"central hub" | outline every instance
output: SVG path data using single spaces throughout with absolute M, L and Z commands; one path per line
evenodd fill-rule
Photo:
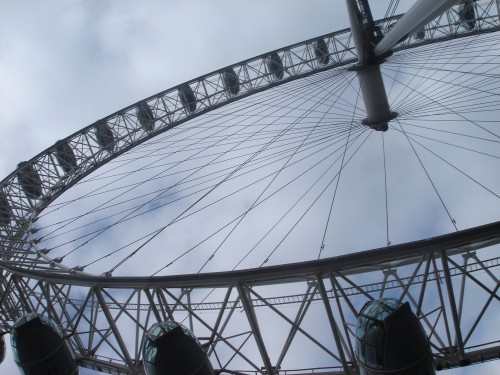
M 356 70 L 359 82 L 367 116 L 363 121 L 363 124 L 372 128 L 378 131 L 388 131 L 388 122 L 397 117 L 397 113 L 390 110 L 390 109 L 379 64 L 370 64 Z

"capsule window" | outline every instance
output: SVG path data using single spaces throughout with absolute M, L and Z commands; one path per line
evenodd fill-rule
M 180 86 L 178 90 L 179 99 L 182 105 L 186 110 L 187 112 L 191 113 L 195 111 L 197 106 L 196 97 L 192 89 L 189 85 L 185 84 L 181 86 Z
M 146 102 L 143 102 L 138 105 L 137 110 L 137 116 L 139 123 L 144 130 L 148 131 L 152 131 L 154 127 L 155 119 L 155 117 L 151 108 Z
M 328 47 L 324 39 L 322 38 L 318 38 L 314 44 L 314 49 L 315 55 L 317 59 L 320 63 L 324 65 L 328 64 L 329 60 L 329 52 Z
M 38 173 L 32 165 L 26 162 L 20 162 L 18 166 L 17 178 L 22 189 L 27 197 L 33 199 L 37 199 L 41 197 L 42 193 L 42 183 L 40 177 Z
M 114 140 L 114 136 L 112 131 L 109 125 L 105 121 L 101 121 L 96 124 L 94 129 L 96 140 L 98 144 L 101 149 L 110 150 L 113 148 Z
M 233 68 L 228 67 L 224 70 L 222 74 L 224 89 L 234 95 L 238 94 L 240 89 L 239 80 L 239 79 Z
M 269 72 L 273 75 L 278 79 L 282 79 L 284 76 L 284 70 L 282 60 L 278 53 L 277 52 L 273 52 L 268 55 L 267 60 L 267 65 Z
M 56 159 L 58 163 L 61 167 L 66 174 L 75 168 L 76 168 L 77 164 L 76 158 L 72 148 L 67 142 L 61 141 L 56 143 L 55 152 Z

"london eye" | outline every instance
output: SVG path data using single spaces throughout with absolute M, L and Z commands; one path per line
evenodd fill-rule
M 498 312 L 500 217 L 500 131 L 499 9 L 496 1 L 460 1 L 408 27 L 404 12 L 392 5 L 381 10 L 363 0 L 348 1 L 351 25 L 236 62 L 230 60 L 206 74 L 172 84 L 170 88 L 140 100 L 52 142 L 52 146 L 20 163 L 0 184 L 1 281 L 0 330 L 12 336 L 19 360 L 26 326 L 54 327 L 54 342 L 63 339 L 68 352 L 57 352 L 79 367 L 110 374 L 144 374 L 149 362 L 147 346 L 163 330 L 195 339 L 217 373 L 355 374 L 364 360 L 356 346 L 360 322 L 367 305 L 381 301 L 402 301 L 415 314 L 429 341 L 433 364 L 437 370 L 468 366 L 499 359 Z M 396 310 L 402 302 L 387 302 Z

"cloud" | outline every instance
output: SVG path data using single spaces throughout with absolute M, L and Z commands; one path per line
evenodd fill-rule
M 55 142 L 107 115 L 165 89 L 224 66 L 306 39 L 347 27 L 344 6 L 331 1 L 255 1 L 242 3 L 231 1 L 124 1 L 22 2 L 11 0 L 0 3 L 0 134 L 0 170 L 5 177 L 12 172 L 19 161 L 29 159 Z M 363 146 L 364 157 L 354 157 L 351 163 L 354 169 L 346 169 L 339 184 L 339 195 L 344 198 L 335 202 L 330 228 L 337 228 L 327 233 L 324 257 L 373 246 L 372 238 L 380 246 L 385 246 L 384 198 L 380 134 L 375 134 L 370 145 Z M 390 189 L 391 227 L 390 240 L 396 243 L 449 231 L 450 222 L 438 199 L 421 204 L 419 196 L 433 193 L 405 138 L 394 130 L 386 134 Z M 223 213 L 232 219 L 251 206 L 260 191 L 256 189 L 243 199 L 212 206 L 206 216 L 190 218 L 159 236 L 155 253 L 163 255 L 168 252 L 169 261 L 220 227 L 216 219 Z M 259 207 L 245 217 L 246 230 L 237 229 L 206 269 L 219 269 L 230 259 L 235 265 L 234 252 L 237 247 L 249 251 L 267 228 L 277 223 L 286 208 L 291 207 L 297 197 L 297 187 L 267 201 L 268 214 L 262 215 Z M 318 253 L 325 224 L 326 210 L 333 194 L 334 182 L 298 226 L 297 234 L 309 233 L 302 237 L 293 232 L 271 258 L 270 264 L 302 259 Z M 446 200 L 453 207 L 459 203 L 462 208 L 453 214 L 461 226 L 468 227 L 485 217 L 480 212 L 488 211 L 493 219 L 497 211 L 492 204 L 481 203 L 481 209 L 460 190 L 455 188 Z M 265 242 L 244 265 L 261 261 L 308 208 L 312 198 L 305 202 L 301 202 Z M 134 239 L 135 234 L 117 227 L 100 236 L 101 241 L 84 248 L 91 260 Z M 174 219 L 184 206 L 172 202 L 165 211 L 157 211 L 147 219 L 135 220 L 135 228 L 143 233 L 160 228 L 163 218 Z M 201 245 L 187 258 L 194 270 L 200 268 L 215 246 L 231 230 L 227 227 L 208 244 Z M 78 207 L 83 212 L 110 204 L 112 193 L 94 199 L 92 205 Z M 150 268 L 148 263 L 127 262 L 121 272 L 142 272 Z M 146 208 L 153 208 L 186 194 L 177 186 L 171 197 L 147 203 Z M 457 177 L 452 173 L 441 176 L 430 170 L 440 189 L 449 189 L 448 179 Z M 288 169 L 269 187 L 269 194 L 287 183 L 291 175 Z M 320 172 L 316 169 L 298 182 L 301 193 Z M 172 176 L 152 181 L 150 188 L 155 191 L 172 183 Z M 226 184 L 236 189 L 251 181 L 250 176 L 243 176 Z M 459 158 L 464 154 L 446 150 L 445 154 L 463 165 L 468 164 Z M 328 182 L 325 178 L 309 197 L 317 197 Z M 352 230 L 362 216 L 367 224 L 353 234 Z M 433 155 L 425 154 L 425 165 L 438 164 Z M 72 206 L 56 218 L 75 216 Z M 489 186 L 499 186 L 498 175 L 490 176 Z M 98 216 L 88 222 L 103 218 L 97 226 L 115 221 Z M 4 372 L 13 371 L 11 361 L 1 366 Z M 107 181 L 94 181 L 88 185 L 106 187 Z M 225 160 L 211 170 L 231 165 L 231 160 Z M 177 264 L 167 272 L 185 272 Z M 288 253 L 290 247 L 306 249 L 302 252 Z M 136 183 L 146 175 L 141 174 L 127 182 Z M 61 251 L 61 255 L 73 248 L 67 245 Z M 100 273 L 112 265 L 103 263 Z M 195 197 L 186 197 L 184 202 L 194 202 Z M 399 76 L 401 84 L 411 79 Z M 125 206 L 126 194 L 118 200 Z M 408 165 L 419 172 L 408 173 Z M 271 178 L 258 185 L 261 190 Z M 82 260 L 75 254 L 75 266 Z M 238 103 L 251 105 L 251 99 Z M 367 178 L 355 180 L 359 173 Z M 377 9 L 376 18 L 384 16 Z M 207 187 L 211 184 L 205 180 L 202 186 Z M 268 119 L 274 113 L 264 112 Z M 374 164 L 379 173 L 373 174 Z M 170 154 L 168 161 L 176 160 Z M 110 164 L 110 170 L 119 164 Z M 130 201 L 126 207 L 135 207 Z

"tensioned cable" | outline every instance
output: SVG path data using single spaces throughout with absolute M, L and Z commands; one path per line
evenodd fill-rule
M 494 91 L 484 89 L 482 84 L 485 82 L 490 83 L 489 77 L 486 77 L 481 81 L 474 82 L 473 86 L 469 84 L 468 86 L 462 84 L 458 82 L 445 81 L 444 78 L 437 79 L 431 78 L 427 78 L 427 81 L 430 81 L 443 83 L 449 86 L 451 85 L 457 88 L 456 92 L 443 92 L 441 96 L 434 95 L 434 99 L 440 99 L 441 103 L 446 103 L 445 99 L 452 100 L 455 105 L 463 107 L 461 104 L 465 103 L 470 106 L 474 105 L 470 102 L 476 98 L 473 95 L 483 94 L 494 97 L 500 95 Z M 406 75 L 414 76 L 414 73 L 405 72 Z M 466 79 L 467 73 L 463 73 L 464 79 Z M 419 108 L 427 109 L 423 104 Z M 486 97 L 476 97 L 482 100 Z M 413 103 L 414 108 L 419 103 Z M 459 99 L 464 98 L 462 102 Z M 462 89 L 461 92 L 457 89 Z M 407 109 L 403 112 L 409 111 Z M 410 111 L 414 113 L 414 110 Z M 464 94 L 461 96 L 457 95 Z
M 240 100 L 241 103 L 238 102 L 238 105 L 243 105 L 247 107 L 253 107 L 261 105 L 265 104 L 264 103 L 264 99 L 260 99 L 262 100 L 259 102 L 255 102 L 255 101 L 250 104 L 246 103 L 245 102 L 244 100 Z M 85 183 L 94 179 L 90 178 L 89 179 L 82 182 L 80 182 L 77 184 Z M 172 132 L 167 132 L 167 135 L 164 137 L 169 137 Z M 159 141 L 153 140 L 152 144 Z M 136 148 L 140 149 L 142 145 L 141 145 Z M 239 113 L 241 113 L 241 108 L 239 108 Z M 133 149 L 130 153 L 128 154 L 133 154 Z M 181 134 L 184 130 L 180 130 Z M 303 83 L 301 87 L 305 86 L 304 85 Z M 110 164 L 114 162 L 110 161 Z M 53 205 L 54 208 L 57 205 Z M 80 198 L 84 198 L 84 195 L 83 197 Z M 98 173 L 97 176 L 99 175 Z
M 108 229 L 114 225 L 115 224 L 112 224 L 102 229 L 96 236 L 100 235 L 100 234 L 105 232 Z M 137 185 L 131 188 L 129 191 L 145 184 L 149 179 L 145 181 L 144 181 Z M 83 246 L 87 243 L 85 243 L 67 253 L 66 254 L 66 255 L 70 254 L 75 251 L 82 246 Z M 171 168 L 166 169 L 168 170 L 163 170 L 158 174 L 163 174 Z M 57 228 L 57 230 L 59 230 L 63 228 L 66 224 L 62 226 Z M 117 197 L 111 199 L 111 201 L 118 199 L 118 195 Z M 147 204 L 149 202 L 145 202 L 144 204 L 139 207 L 142 207 Z M 166 191 L 167 191 L 174 186 L 170 186 Z M 185 162 L 186 159 L 181 161 L 179 163 Z M 228 138 L 232 135 L 227 135 Z M 218 130 L 221 132 L 223 129 Z M 207 148 L 211 147 L 212 146 L 207 146 Z M 204 151 L 199 151 L 199 153 L 203 152 Z M 197 172 L 195 171 L 194 170 L 193 174 Z M 49 235 L 54 232 L 52 232 L 47 235 Z M 88 211 L 85 215 L 89 213 Z M 187 160 L 189 160 L 188 156 Z M 90 214 L 92 211 L 91 209 Z M 130 213 L 126 214 L 129 215 Z M 170 167 L 173 168 L 173 167 L 174 166 Z M 123 217 L 126 218 L 126 217 L 127 216 Z
M 497 198 L 500 198 L 500 195 L 496 193 L 477 180 L 467 173 L 462 170 L 452 163 L 436 153 L 426 146 L 412 137 L 408 135 L 410 133 L 404 133 L 407 137 L 420 146 L 439 159 L 460 173 L 472 181 L 485 190 L 493 195 Z M 394 128 L 396 130 L 401 132 L 401 130 Z M 496 158 L 500 159 L 498 156 Z
M 209 187 L 207 187 L 190 194 L 188 195 L 192 195 L 197 193 L 204 190 L 208 188 Z M 161 207 L 165 205 L 158 205 L 160 206 L 153 208 L 155 209 L 148 210 L 150 211 L 161 208 Z M 166 204 L 170 204 L 182 198 L 175 199 L 177 200 L 167 202 Z M 190 189 L 197 185 L 192 185 L 185 189 Z M 321 149 L 324 149 L 328 147 L 329 147 L 328 144 Z M 233 167 L 228 167 L 230 168 L 225 168 L 225 170 L 229 170 Z M 264 161 L 268 159 L 268 157 L 266 158 L 262 158 Z M 213 178 L 209 179 L 211 180 L 216 179 L 217 177 Z M 183 190 L 178 190 L 177 193 L 181 192 Z M 94 224 L 97 222 L 92 222 L 94 223 L 88 224 L 89 225 Z M 247 172 L 244 173 L 248 173 L 253 171 L 251 170 Z M 107 218 L 105 218 L 97 221 L 104 220 Z M 305 156 L 308 157 L 314 154 L 310 154 L 309 156 Z M 133 218 L 140 215 L 135 215 L 137 216 L 131 217 Z M 81 228 L 85 226 L 85 225 L 82 226 L 78 228 Z M 283 160 L 283 157 L 279 158 Z M 260 166 L 256 166 L 257 169 Z M 204 177 L 208 175 L 205 175 L 201 177 Z M 185 183 L 189 181 L 187 181 L 182 182 Z M 195 181 L 193 180 L 188 180 L 191 181 Z M 144 195 L 148 195 L 150 194 L 146 194 Z M 207 181 L 204 182 L 208 182 L 208 179 Z M 90 234 L 93 233 L 92 231 Z M 254 159 L 257 160 L 257 159 L 258 158 Z M 165 196 L 168 197 L 168 196 L 169 195 Z M 223 169 L 222 172 L 224 171 Z
M 345 153 L 341 153 L 325 170 L 311 185 L 296 201 L 275 223 L 259 240 L 240 260 L 233 269 L 234 270 L 253 252 L 256 248 L 285 218 L 302 200 L 319 182 L 331 169 L 341 158 Z M 354 145 L 354 143 L 368 128 L 360 127 L 361 132 L 352 137 L 352 140 L 348 147 L 349 148 Z M 338 177 L 338 172 L 331 180 L 328 186 Z M 322 161 L 334 154 L 332 153 L 326 157 Z M 341 146 L 335 152 L 340 149 L 345 147 Z M 367 138 L 362 142 L 363 144 Z
M 391 105 L 401 110 L 405 103 L 409 101 L 411 95 L 403 95 L 405 94 L 404 90 L 401 90 L 400 94 L 392 101 Z M 421 76 L 419 80 L 416 76 L 413 76 L 406 87 L 407 89 L 411 84 L 414 87 L 418 87 L 423 81 L 427 79 L 427 77 L 422 77 Z M 419 66 L 417 73 L 418 73 L 425 69 L 433 55 L 429 55 L 427 61 Z M 432 61 L 431 67 L 438 63 L 443 65 L 446 64 L 446 61 L 438 60 L 440 61 Z M 397 82 L 397 77 L 391 77 L 393 83 Z M 449 41 L 445 48 L 453 42 Z M 398 69 L 401 65 L 401 63 L 398 63 Z M 401 57 L 408 57 L 408 55 L 404 55 Z M 453 59 L 450 56 L 448 60 Z M 454 54 L 456 55 L 458 53 L 461 51 L 459 51 Z M 399 97 L 403 97 L 400 101 Z M 410 88 L 410 92 L 413 93 L 413 92 Z
M 306 144 L 309 146 L 305 150 L 309 148 L 314 147 L 336 136 L 337 132 L 330 129 L 328 132 L 319 133 L 314 136 L 318 139 Z M 287 151 L 295 149 L 292 147 L 286 148 L 268 156 L 254 159 L 254 164 L 269 160 L 278 157 L 283 158 L 283 156 L 280 157 L 281 154 L 286 155 Z M 215 171 L 198 177 L 182 181 L 179 185 L 185 184 L 188 182 L 192 182 L 214 174 L 219 173 L 232 168 L 233 167 L 227 167 L 217 171 Z M 95 212 L 114 206 L 129 202 L 136 198 L 130 198 L 129 200 L 116 203 L 103 208 L 98 208 Z M 195 169 L 196 168 L 190 168 L 180 172 L 174 172 L 161 177 L 168 177 L 177 175 L 177 174 Z M 118 189 L 114 188 L 113 189 L 105 190 L 99 193 L 93 194 L 96 195 L 111 192 Z M 139 184 L 138 182 L 130 185 L 121 186 L 120 188 L 125 188 Z M 151 192 L 137 197 L 143 197 L 156 192 Z M 45 228 L 50 226 L 59 224 L 60 222 L 45 226 Z M 297 141 L 286 143 L 285 145 L 291 145 Z M 226 162 L 224 161 L 219 161 L 212 163 L 214 164 Z M 239 155 L 244 156 L 250 155 L 250 153 Z M 299 140 L 303 138 L 301 137 L 296 139 Z M 152 181 L 157 178 L 151 178 Z M 152 201 L 157 199 L 155 197 Z M 280 148 L 284 145 L 278 147 Z
M 255 108 L 255 106 L 260 106 L 265 104 L 265 100 L 263 99 L 258 100 L 260 101 L 255 101 L 255 100 L 251 103 L 253 104 L 252 108 Z M 239 101 L 236 103 L 242 104 L 238 102 L 245 102 L 245 99 L 243 99 Z M 110 161 L 110 164 L 116 162 L 116 160 L 112 160 L 114 161 Z M 299 87 L 304 87 L 307 86 L 303 84 Z M 275 102 L 275 106 L 277 106 L 280 104 Z M 196 119 L 194 119 L 190 121 L 195 121 L 199 118 L 194 118 Z M 240 112 L 238 112 L 236 113 L 242 114 L 241 110 L 240 108 Z M 132 154 L 134 150 L 130 150 L 132 151 L 128 154 Z M 252 114 L 248 114 L 247 116 L 252 116 Z M 212 124 L 209 128 L 213 128 Z M 191 137 L 187 138 L 184 139 L 190 139 Z M 206 121 L 205 121 L 205 123 L 210 123 Z M 169 133 L 171 132 L 167 132 L 167 136 Z M 174 130 L 177 129 L 176 127 Z M 235 124 L 231 125 L 234 126 L 234 125 Z M 175 141 L 174 139 L 173 143 Z
M 227 179 L 236 173 L 245 165 L 262 152 L 272 143 L 272 140 L 269 144 L 261 148 L 253 155 L 244 162 L 238 166 L 216 185 L 198 199 L 192 204 L 173 219 L 170 223 L 156 231 L 146 241 L 133 251 L 126 257 L 119 262 L 106 273 L 110 274 L 113 272 L 139 251 L 147 244 L 160 234 L 163 230 L 177 221 L 189 211 L 202 200 L 206 197 L 218 187 L 224 183 Z M 286 129 L 290 127 L 287 127 L 282 133 L 286 133 Z M 295 110 L 295 108 L 292 109 Z
M 127 185 L 123 185 L 118 188 L 114 188 L 106 190 L 100 191 L 102 192 L 92 194 L 93 196 L 107 193 L 129 187 L 134 186 L 141 184 L 141 182 L 131 184 Z M 333 131 L 330 129 L 328 133 L 324 132 L 316 135 L 319 141 L 323 141 L 334 136 Z M 261 162 L 261 159 L 264 160 L 272 158 L 284 153 L 293 148 L 292 147 L 279 151 L 273 155 L 267 156 L 263 158 L 258 158 L 253 161 L 257 162 Z M 197 168 L 189 168 L 182 171 L 178 171 L 168 174 L 161 176 L 161 178 L 172 176 L 185 172 L 191 171 Z M 189 182 L 197 180 L 208 175 L 203 175 L 193 179 L 189 179 L 181 181 L 178 185 L 182 185 L 189 181 Z M 126 203 L 127 201 L 122 202 L 118 203 L 104 207 L 100 207 L 93 212 L 99 211 L 111 206 Z M 217 161 L 212 163 L 212 165 L 219 163 L 224 163 L 225 159 L 221 161 Z M 160 178 L 160 177 L 151 177 L 150 181 Z M 312 147 L 317 143 L 317 139 L 316 141 L 311 143 Z M 203 157 L 195 157 L 190 159 L 193 160 Z M 250 155 L 250 153 L 239 155 L 242 156 Z M 223 153 L 216 153 L 211 155 L 220 155 Z M 62 222 L 58 222 L 50 225 L 56 225 Z M 160 165 L 160 167 L 170 164 L 171 163 Z M 302 137 L 297 137 L 298 140 L 302 139 Z M 287 143 L 291 145 L 293 143 L 289 142 Z M 226 170 L 232 167 L 227 167 Z M 284 146 L 281 144 L 280 148 Z M 142 169 L 148 169 L 147 167 Z M 214 174 L 215 172 L 209 173 Z M 43 227 L 47 228 L 48 226 Z
M 160 164 L 157 163 L 152 166 L 147 166 L 134 169 L 134 171 L 143 171 L 151 169 L 157 169 L 165 167 L 179 162 L 172 162 L 168 161 Z M 291 143 L 291 141 L 289 140 L 302 139 L 301 132 L 306 132 L 308 129 L 304 127 L 295 132 L 290 132 L 290 134 L 294 136 L 287 139 L 283 138 L 283 143 L 286 142 Z M 190 161 L 217 155 L 224 153 L 220 150 L 219 152 L 215 152 L 208 155 L 194 156 L 189 159 Z M 278 131 L 275 130 L 267 132 L 259 132 L 264 136 L 260 137 L 255 137 L 256 140 L 266 140 L 270 134 L 271 135 Z M 331 129 L 326 129 L 327 125 L 322 124 L 319 128 L 324 128 L 321 133 L 316 133 L 317 137 L 331 133 Z M 224 146 L 238 143 L 238 136 L 234 136 L 235 142 L 222 142 L 219 144 Z M 99 190 L 101 191 L 86 196 L 88 197 L 105 193 L 111 190 Z M 128 172 L 117 172 L 109 175 L 113 177 L 126 174 Z M 241 131 L 240 136 L 246 137 L 249 133 Z M 173 174 L 178 174 L 190 170 L 188 169 L 184 169 L 186 170 L 174 172 Z M 105 176 L 95 179 L 96 180 L 108 178 Z M 172 174 L 162 175 L 162 178 L 172 175 Z M 157 177 L 153 177 L 152 180 L 159 178 Z M 250 148 L 253 146 L 246 146 L 246 148 Z M 207 142 L 200 142 L 201 145 Z M 121 188 L 127 187 L 122 185 Z M 275 146 L 279 148 L 283 146 Z M 202 150 L 202 147 L 198 148 Z M 158 154 L 160 157 L 162 154 Z M 280 143 L 281 141 L 276 142 Z
M 61 203 L 60 202 L 59 207 L 64 206 L 75 201 L 84 199 L 85 198 L 90 194 L 94 193 L 94 192 L 99 190 L 101 188 L 94 190 L 76 199 L 66 202 Z M 122 179 L 129 176 L 138 171 L 139 170 L 135 170 L 133 171 L 127 172 L 125 176 L 122 176 L 115 180 L 107 184 L 115 184 Z M 205 131 L 209 130 L 209 128 L 199 130 L 198 134 L 200 134 Z M 176 153 L 180 152 L 180 150 L 177 150 L 168 155 L 170 156 Z M 182 149 L 188 149 L 191 145 L 187 145 Z M 52 205 L 57 208 L 58 208 L 57 205 Z M 88 212 L 92 214 L 92 210 Z M 221 129 L 220 132 L 221 132 L 225 129 Z M 151 152 L 153 153 L 155 150 Z M 55 208 L 54 210 L 51 211 L 55 211 Z M 195 143 L 197 142 L 192 142 Z
M 339 150 L 341 147 L 331 152 L 320 160 L 301 173 L 272 193 L 263 199 L 255 205 L 254 209 L 258 206 L 263 204 L 263 203 L 294 182 L 321 163 L 325 161 Z M 159 272 L 171 265 L 181 258 L 183 256 L 187 254 L 207 240 L 222 230 L 235 221 L 239 219 L 239 218 L 243 213 L 223 226 L 217 231 L 213 233 L 170 262 L 165 266 L 160 269 L 150 276 L 156 275 Z M 269 174 L 262 177 L 258 181 L 253 181 L 250 185 L 256 184 L 260 181 L 264 180 L 277 172 L 273 172 Z M 228 194 L 228 196 L 235 194 L 248 186 L 248 185 L 232 193 Z M 302 160 L 299 160 L 287 166 L 287 169 L 291 167 Z M 206 207 L 202 207 L 199 211 L 190 214 L 192 215 L 204 209 Z M 333 161 L 329 168 L 335 164 L 337 160 Z M 364 127 L 360 127 L 361 132 L 365 130 Z M 223 196 L 220 200 L 226 198 L 227 196 Z M 209 204 L 217 203 L 218 201 Z M 360 136 L 357 134 L 356 138 Z
M 456 111 L 449 108 L 449 107 L 438 102 L 431 97 L 430 97 L 423 92 L 413 88 L 412 90 L 417 93 L 431 101 L 433 104 L 442 106 L 445 109 L 459 117 L 462 118 L 472 124 L 496 137 L 500 138 L 500 136 L 498 135 L 481 125 L 480 125 L 478 121 L 474 121 L 470 119 L 469 119 L 460 113 Z M 408 85 L 403 82 L 399 80 L 397 80 L 400 84 L 404 86 L 409 88 Z
M 423 95 L 430 100 L 431 100 L 432 104 L 438 107 L 442 107 L 442 108 L 447 110 L 447 112 L 442 113 L 445 114 L 453 114 L 461 118 L 468 123 L 472 124 L 483 130 L 488 133 L 498 138 L 500 138 L 500 136 L 481 125 L 480 124 L 481 120 L 472 120 L 466 117 L 461 113 L 451 108 L 445 104 L 437 101 L 433 98 L 428 96 L 423 93 L 420 94 Z M 496 112 L 494 108 L 491 110 Z
M 385 205 L 386 227 L 386 241 L 388 247 L 391 243 L 389 235 L 389 220 L 388 199 L 388 195 L 387 174 L 386 157 L 385 142 L 384 133 L 382 133 L 382 147 L 383 159 L 384 179 L 384 183 L 385 201 Z
M 493 158 L 500 159 L 500 156 L 495 155 L 478 150 L 467 147 L 462 146 L 454 143 L 448 142 L 419 134 L 406 131 L 407 134 L 410 135 L 421 138 L 436 142 L 456 148 L 466 151 Z M 400 120 L 402 124 L 408 125 L 412 126 L 412 125 L 405 122 Z M 500 141 L 497 141 L 497 143 L 500 143 Z
M 450 40 L 444 47 L 440 45 L 441 49 L 449 50 L 450 46 L 453 46 L 453 54 L 449 56 L 446 56 L 446 59 L 440 56 L 439 59 L 436 58 L 435 53 L 427 55 L 426 61 L 418 66 L 417 74 L 424 70 L 430 73 L 429 69 L 433 68 L 437 65 L 443 66 L 453 59 L 455 59 L 459 56 L 463 54 L 464 49 L 468 47 L 471 43 L 471 40 L 469 40 L 465 43 L 460 44 L 461 48 L 456 48 L 457 44 Z M 415 75 L 408 84 L 413 84 L 414 87 L 420 87 L 418 86 L 431 77 L 427 76 L 419 77 L 419 80 Z M 398 108 L 403 107 L 404 103 L 409 101 L 409 96 L 405 96 L 402 101 L 397 104 Z M 438 47 L 434 45 L 431 51 L 435 51 Z M 398 64 L 398 69 L 401 65 L 402 62 Z M 438 86 L 439 90 L 443 87 Z M 419 82 L 413 82 L 414 79 Z M 394 77 L 394 81 L 396 81 L 396 77 Z M 429 87 L 436 86 L 435 84 Z M 469 61 L 473 59 L 470 57 Z
M 248 116 L 253 116 L 253 114 L 249 114 Z M 234 125 L 235 124 L 231 125 L 234 126 Z M 270 117 L 272 116 L 267 116 Z M 259 113 L 258 115 L 260 115 Z
M 317 259 L 320 259 L 322 251 L 324 250 L 325 244 L 325 240 L 333 208 L 334 203 L 338 188 L 339 182 L 341 177 L 341 173 L 343 169 L 345 157 L 347 151 L 347 147 L 351 133 L 353 123 L 356 110 L 354 110 L 352 117 L 350 122 L 349 133 L 344 150 L 340 167 L 333 195 L 330 206 L 329 211 L 325 225 L 325 227 L 322 238 Z M 357 108 L 361 87 L 361 83 L 357 92 L 356 99 L 354 106 L 354 108 Z
M 435 67 L 433 63 L 432 66 L 428 66 L 424 65 L 419 65 L 419 68 L 417 73 L 404 72 L 407 74 L 412 74 L 417 75 L 420 70 L 425 69 L 430 72 L 431 71 L 439 71 L 439 68 Z M 437 82 L 437 80 L 432 77 L 424 76 L 420 76 L 422 81 L 422 79 L 424 79 L 428 81 L 434 81 L 434 86 Z M 470 43 L 469 43 L 465 45 L 464 46 L 461 51 L 456 52 L 449 58 L 457 58 L 455 57 L 459 55 L 459 52 L 463 51 L 464 48 L 469 46 Z M 450 82 L 444 81 L 444 77 L 445 79 L 450 73 L 441 78 L 441 82 L 443 82 L 447 84 L 456 84 L 456 82 Z M 472 61 L 472 59 L 467 55 L 468 59 L 467 61 L 462 63 L 461 66 L 464 66 Z M 466 80 L 466 77 L 462 75 L 463 76 L 462 80 Z M 483 78 L 483 81 L 487 79 L 488 78 Z M 442 86 L 440 86 L 440 89 L 443 90 Z M 391 66 L 390 62 L 387 66 Z M 400 65 L 401 64 L 398 64 L 398 70 Z M 449 63 L 449 60 L 446 62 L 445 63 Z M 449 94 L 448 92 L 448 96 L 452 96 Z M 411 67 L 407 68 L 411 69 Z M 401 105 L 400 107 L 397 109 L 400 109 Z M 438 60 L 441 61 L 443 60 Z M 476 85 L 478 84 L 477 82 Z
M 279 247 L 306 215 L 332 183 L 336 179 L 338 180 L 339 171 L 336 175 L 311 204 L 307 209 L 299 218 L 292 227 L 283 237 L 275 247 L 269 254 L 264 261 L 260 266 L 261 267 L 268 262 L 270 258 L 276 251 Z M 364 141 L 355 151 L 350 157 L 347 161 L 344 166 L 356 155 L 359 150 L 364 143 Z M 367 137 L 364 139 L 366 140 L 372 132 L 369 132 Z
M 438 197 L 450 220 L 455 229 L 455 231 L 459 231 L 458 230 L 455 219 L 453 219 L 441 196 L 436 187 L 426 168 L 417 152 L 412 143 L 408 135 L 406 134 L 402 125 L 396 117 L 396 120 L 401 129 L 401 131 L 404 135 L 406 138 L 419 162 L 425 173 L 434 190 Z
M 491 139 L 487 138 L 474 136 L 470 134 L 466 134 L 447 130 L 443 129 L 434 128 L 419 124 L 419 125 L 414 124 L 410 123 L 405 123 L 405 126 L 410 126 L 415 127 L 419 129 L 423 129 L 441 133 L 450 134 L 456 136 L 464 137 L 468 138 L 475 139 L 482 141 L 497 143 L 500 143 L 500 140 Z M 456 122 L 456 120 L 442 120 L 448 122 L 452 122 L 450 121 Z M 494 119 L 493 123 L 498 123 L 498 121 Z M 413 122 L 417 119 L 412 119 Z M 463 121 L 468 123 L 468 121 L 462 120 Z M 426 121 L 428 120 L 423 120 Z
M 185 148 L 186 148 L 190 146 L 186 146 Z M 228 137 L 227 135 L 226 138 Z M 177 150 L 176 152 L 178 152 Z M 213 146 L 213 145 L 212 144 L 212 146 Z M 175 153 L 175 152 L 174 151 L 174 153 Z M 116 182 L 116 181 L 115 180 L 115 182 Z
M 207 260 L 198 271 L 199 274 L 211 259 L 212 259 L 229 237 L 240 224 L 272 184 L 288 164 L 309 138 L 316 129 L 315 125 L 307 134 L 302 141 L 279 170 L 273 177 L 246 211 L 231 230 L 221 242 Z M 297 119 L 297 123 L 300 121 L 311 113 L 319 106 L 325 103 L 326 99 L 331 95 L 333 90 L 337 90 L 338 86 L 330 87 L 330 91 L 325 93 L 323 99 L 314 104 L 312 108 L 304 113 L 301 118 Z M 348 87 L 349 82 L 346 83 L 337 98 L 337 99 L 331 103 L 329 108 L 332 108 Z M 329 111 L 327 110 L 319 120 L 317 124 L 324 119 L 326 115 Z M 350 131 L 346 141 L 349 142 Z

